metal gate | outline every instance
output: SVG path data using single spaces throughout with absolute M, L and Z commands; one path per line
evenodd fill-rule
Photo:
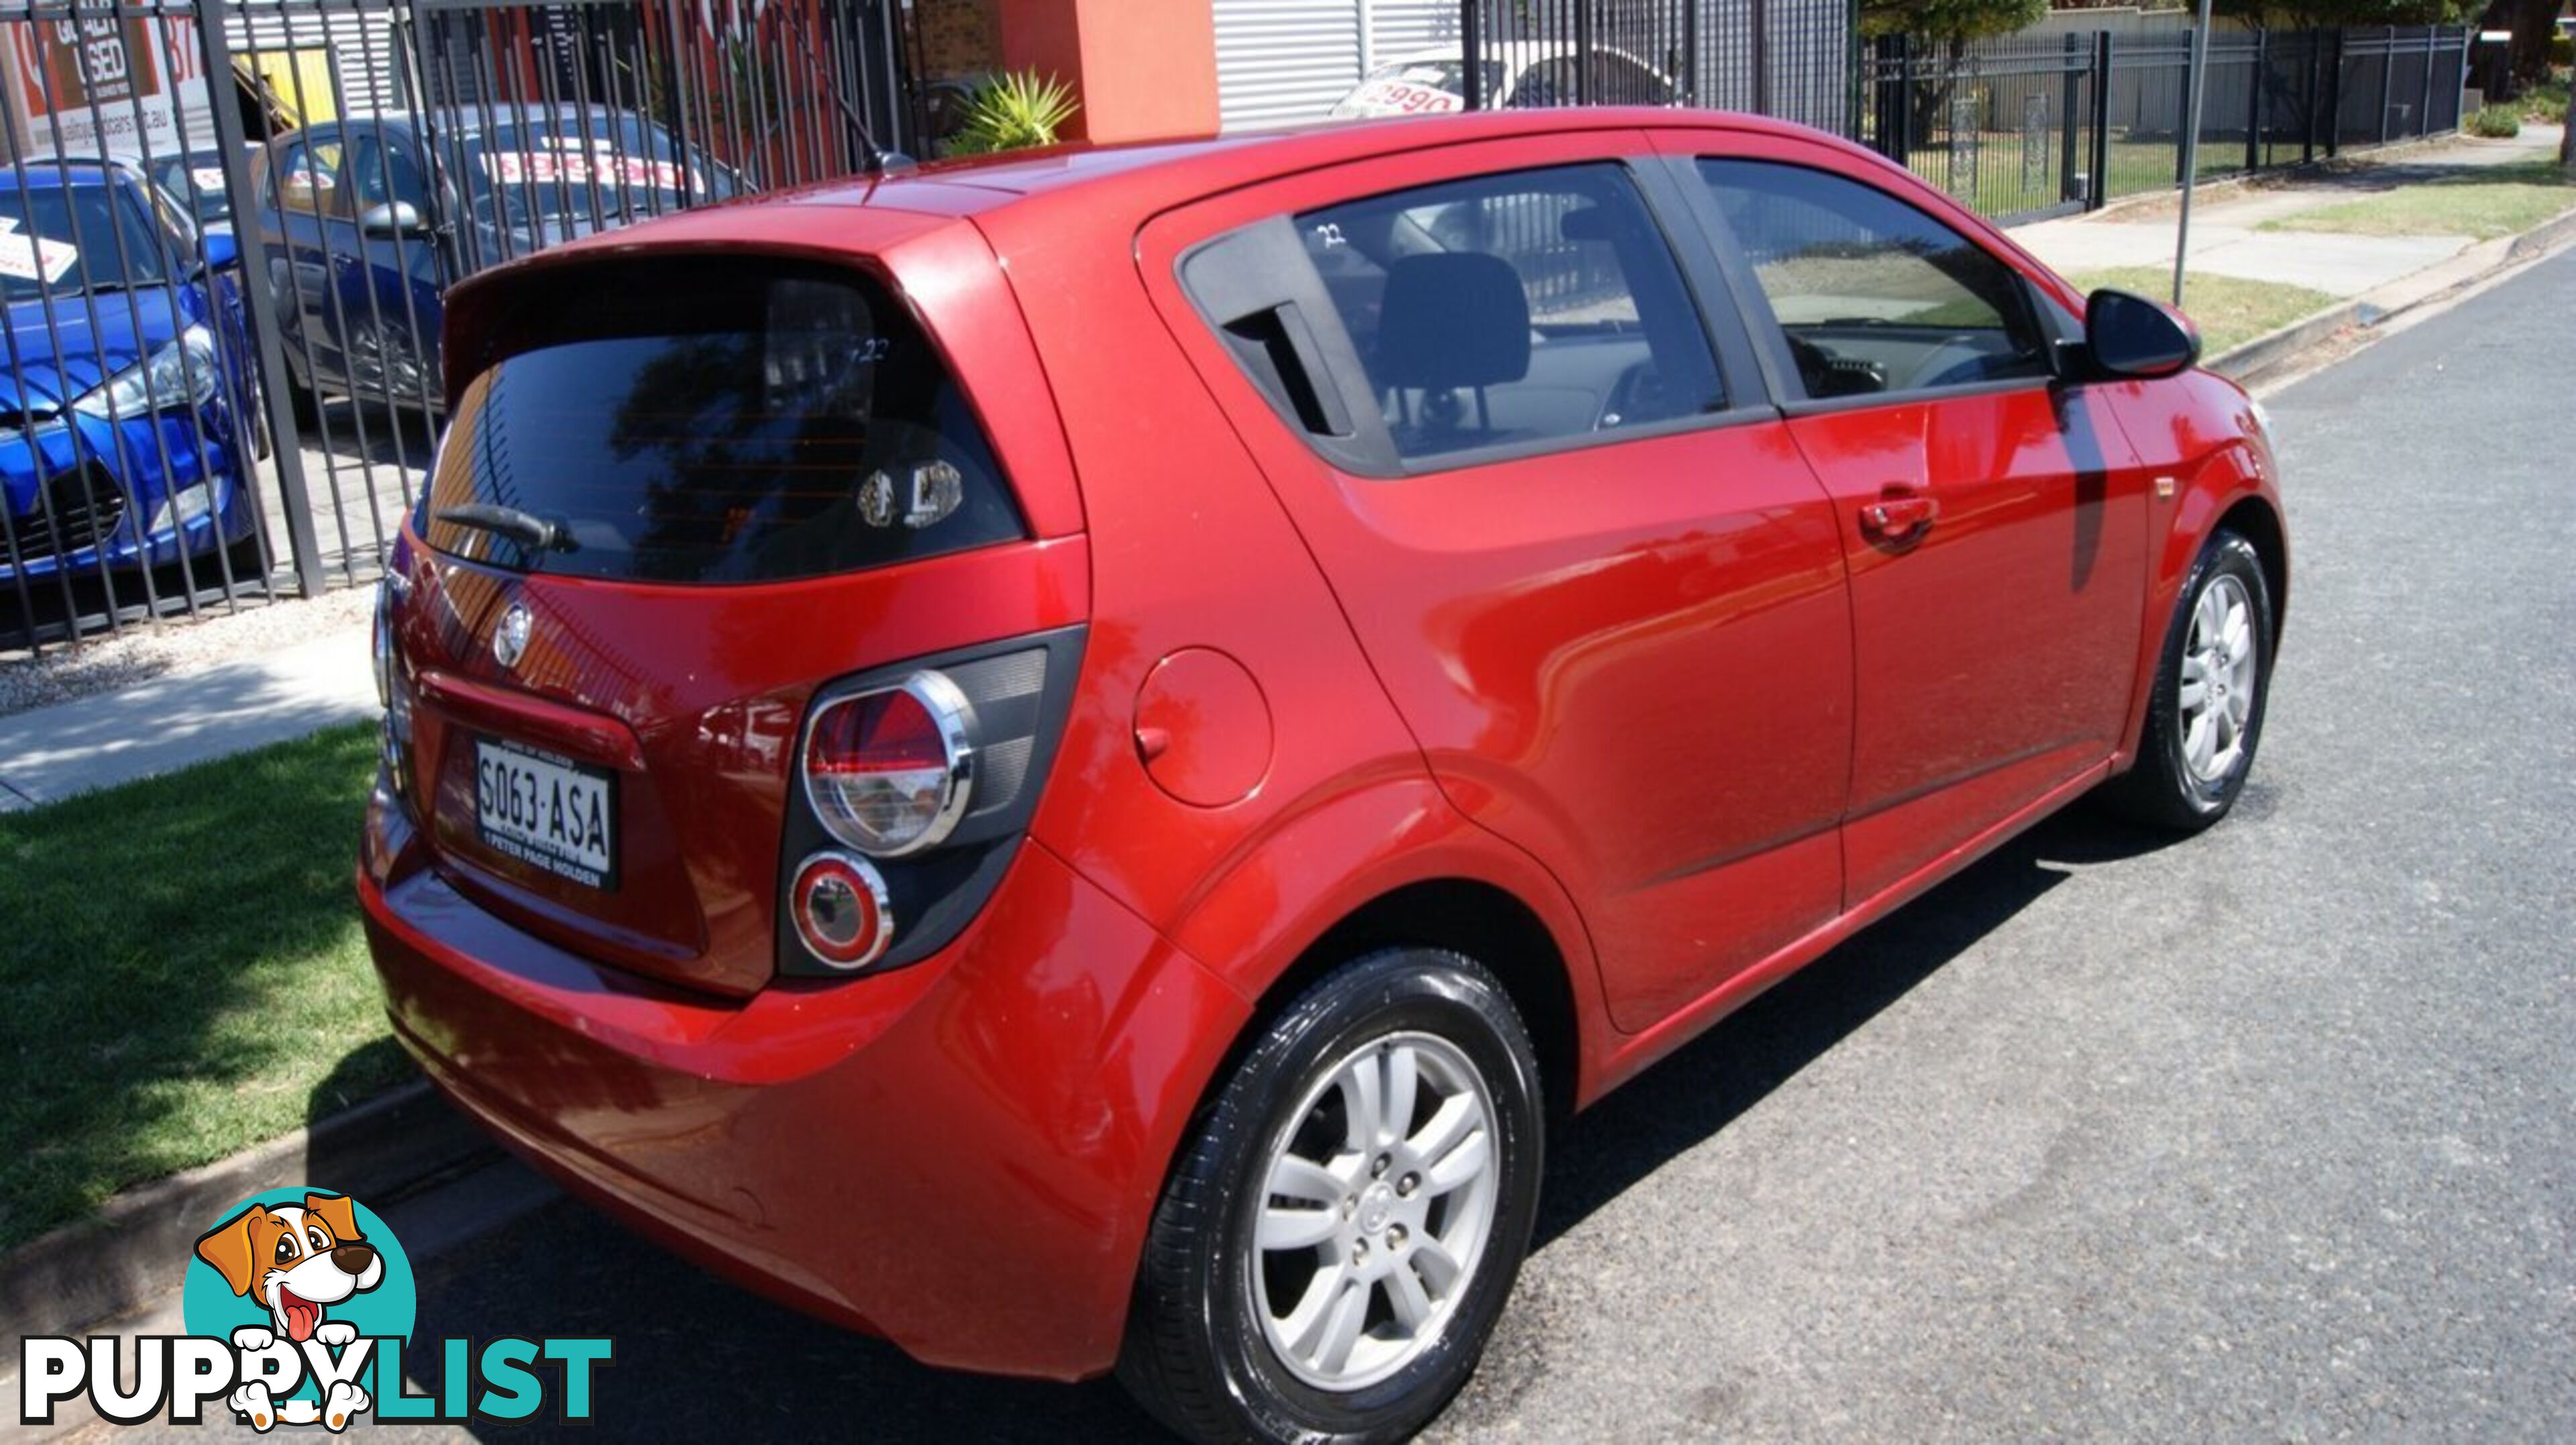
M 898 0 L 0 0 L 0 280 L 8 305 L 0 411 L 0 656 L 248 600 L 310 594 L 373 575 L 418 493 L 443 407 L 437 358 L 443 294 L 458 279 L 546 244 L 729 196 L 861 171 L 921 133 Z
M 1848 132 L 1854 91 L 1854 7 L 1849 0 L 1460 0 L 1467 109 L 1577 104 L 1686 105 L 1747 111 L 1794 120 L 1839 134 Z

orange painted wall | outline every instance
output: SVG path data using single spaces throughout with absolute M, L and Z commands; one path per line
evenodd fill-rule
M 1083 107 L 1069 128 L 1070 135 L 1101 143 L 1209 135 L 1217 131 L 1218 114 L 1212 7 L 1207 0 L 1000 0 L 1001 57 L 1005 68 L 1057 75 L 1077 87 Z

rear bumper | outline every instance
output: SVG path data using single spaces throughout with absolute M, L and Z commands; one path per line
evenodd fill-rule
M 594 964 L 515 930 L 451 890 L 420 858 L 397 809 L 380 792 L 371 808 L 357 887 L 396 1033 L 450 1100 L 571 1189 L 688 1257 L 784 1303 L 887 1338 L 928 1364 L 1073 1380 L 1113 1365 L 1145 1223 L 1201 1082 L 1246 1015 L 1244 1001 L 1040 846 L 1026 842 L 989 907 L 954 945 L 923 964 L 855 982 L 774 986 L 747 1001 L 711 999 Z

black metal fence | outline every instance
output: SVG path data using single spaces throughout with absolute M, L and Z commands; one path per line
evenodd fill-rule
M 1839 133 L 1849 128 L 1856 51 L 1851 0 L 1462 0 L 1460 36 L 1466 61 L 1467 108 L 1576 104 L 1692 105 L 1776 115 Z
M 1872 42 L 1862 64 L 1863 103 L 1854 136 L 1987 216 L 2019 221 L 2099 206 L 2119 197 L 2172 188 L 2181 181 L 2191 106 L 2191 30 L 2178 27 L 2157 34 L 2115 35 L 2109 31 L 1940 44 L 1893 36 Z M 2210 36 L 2197 163 L 2202 179 L 2313 161 L 2348 147 L 2438 135 L 2459 126 L 2468 32 L 2461 28 L 2429 26 L 2283 32 L 2228 31 Z
M 2191 106 L 2191 31 L 2186 23 L 2125 34 L 2094 30 L 1961 41 L 1858 37 L 1850 0 L 1460 0 L 1468 108 L 1595 103 L 1699 105 L 1779 116 L 1859 139 L 1989 217 L 2019 222 L 2178 185 Z M 2436 135 L 2458 128 L 2469 31 L 2458 27 L 2418 26 L 2284 32 L 2214 31 L 2209 49 L 2198 163 L 2203 178 L 2316 160 L 2344 147 Z
M 546 244 L 740 193 L 860 171 L 920 131 L 896 0 L 0 0 L 0 283 L 8 304 L 0 411 L 0 655 L 372 575 L 417 493 L 442 410 L 436 350 L 444 291 L 461 277 Z

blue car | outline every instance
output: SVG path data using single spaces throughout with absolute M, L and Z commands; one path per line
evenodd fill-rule
M 741 193 L 737 177 L 694 147 L 684 150 L 662 126 L 631 111 L 565 104 L 347 117 L 282 134 L 255 160 L 254 209 L 263 234 L 290 378 L 301 407 L 322 393 L 443 409 L 438 361 L 443 289 L 450 281 L 562 240 Z
M 254 435 L 229 233 L 200 232 L 186 208 L 123 162 L 30 162 L 0 171 L 0 288 L 9 309 L 0 360 L 0 512 L 0 585 L 10 593 L 67 571 L 77 577 L 175 562 L 250 540 L 258 514 L 244 484 L 247 445 Z M 194 580 L 208 586 L 219 574 L 208 566 Z

